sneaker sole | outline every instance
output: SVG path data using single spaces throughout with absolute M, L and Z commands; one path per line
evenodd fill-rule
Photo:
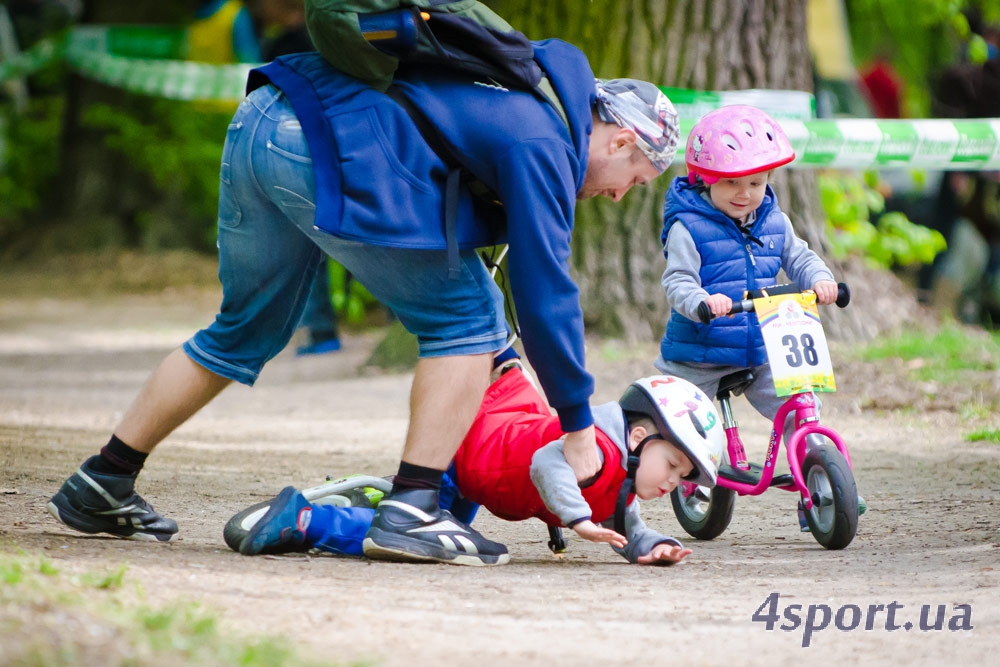
M 462 553 L 448 550 L 442 547 L 437 547 L 424 541 L 407 538 L 373 528 L 363 542 L 363 551 L 366 557 L 375 560 L 384 560 L 400 562 L 429 562 L 479 567 L 502 565 L 509 562 L 509 554 L 490 555 Z M 375 535 L 379 542 L 375 541 L 370 535 Z M 415 548 L 421 550 L 416 553 Z
M 103 533 L 126 539 L 138 541 L 163 542 L 171 542 L 177 539 L 177 533 L 167 534 L 152 533 L 135 530 L 129 534 L 122 532 L 115 532 L 104 527 L 96 526 L 90 518 L 69 508 L 58 506 L 53 499 L 47 505 L 47 510 L 57 521 L 74 530 L 88 534 L 96 534 Z

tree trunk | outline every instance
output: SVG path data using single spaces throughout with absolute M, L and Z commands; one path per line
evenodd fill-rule
M 586 52 L 596 76 L 603 78 L 632 77 L 671 87 L 720 91 L 757 88 L 812 91 L 812 75 L 806 30 L 806 3 L 799 0 L 577 0 L 492 0 L 487 4 L 534 40 L 558 36 Z M 633 341 L 657 340 L 662 334 L 669 310 L 659 280 L 665 265 L 660 246 L 663 198 L 670 178 L 685 173 L 682 146 L 673 168 L 652 186 L 633 190 L 623 202 L 587 201 L 578 204 L 572 261 L 589 329 Z M 787 168 L 776 171 L 772 183 L 783 210 L 789 215 L 798 234 L 826 260 L 840 280 L 868 282 L 872 274 L 857 262 L 845 267 L 830 259 L 814 172 Z M 826 309 L 823 315 L 830 338 L 869 338 L 885 327 L 872 320 L 874 305 L 856 301 L 854 309 Z M 896 296 L 905 294 L 892 274 L 880 271 L 878 278 L 894 288 Z M 885 312 L 900 313 L 880 301 L 877 322 L 884 322 Z

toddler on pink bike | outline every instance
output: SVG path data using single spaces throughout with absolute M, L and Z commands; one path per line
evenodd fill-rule
M 799 287 L 814 291 L 819 305 L 833 304 L 838 298 L 838 286 L 827 264 L 797 236 L 787 215 L 781 210 L 769 180 L 773 170 L 791 162 L 796 157 L 787 136 L 777 122 L 760 109 L 740 104 L 717 109 L 699 120 L 690 133 L 686 148 L 687 176 L 674 179 L 666 196 L 661 240 L 667 265 L 661 280 L 671 311 L 655 365 L 661 372 L 685 378 L 710 396 L 715 396 L 724 377 L 749 368 L 753 380 L 741 388 L 752 406 L 762 415 L 772 421 L 787 400 L 776 393 L 759 321 L 753 313 L 742 312 L 728 317 L 735 301 L 742 300 L 746 294 L 775 286 L 781 269 Z M 709 311 L 715 319 L 700 321 L 699 308 Z M 786 437 L 793 426 L 790 418 L 785 426 Z

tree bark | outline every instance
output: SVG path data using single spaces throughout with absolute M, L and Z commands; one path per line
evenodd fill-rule
M 806 32 L 806 3 L 798 0 L 580 0 L 491 0 L 487 4 L 533 40 L 558 36 L 586 52 L 596 76 L 603 78 L 630 77 L 648 80 L 658 85 L 710 91 L 761 89 L 813 91 L 812 72 Z M 589 330 L 635 342 L 657 340 L 662 334 L 669 310 L 659 280 L 665 265 L 660 244 L 664 195 L 670 179 L 685 172 L 682 146 L 673 167 L 651 187 L 634 189 L 619 205 L 604 201 L 578 202 L 572 261 Z M 782 208 L 790 217 L 797 232 L 831 267 L 839 280 L 868 282 L 874 275 L 859 262 L 842 265 L 830 258 L 816 180 L 812 170 L 779 169 L 771 182 Z M 898 321 L 880 312 L 873 325 L 870 308 L 856 300 L 853 309 L 825 309 L 823 315 L 830 338 L 869 338 Z M 904 302 L 907 294 L 888 271 L 877 276 Z

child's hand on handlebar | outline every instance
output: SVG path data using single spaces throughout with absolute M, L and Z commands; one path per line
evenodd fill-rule
M 838 297 L 838 286 L 836 282 L 829 280 L 819 280 L 812 286 L 812 290 L 816 293 L 818 305 L 828 305 L 834 303 Z
M 731 298 L 723 294 L 717 293 L 709 296 L 704 302 L 711 311 L 713 317 L 722 317 L 728 315 L 732 307 L 733 303 Z M 834 286 L 834 293 L 836 293 L 836 286 Z

